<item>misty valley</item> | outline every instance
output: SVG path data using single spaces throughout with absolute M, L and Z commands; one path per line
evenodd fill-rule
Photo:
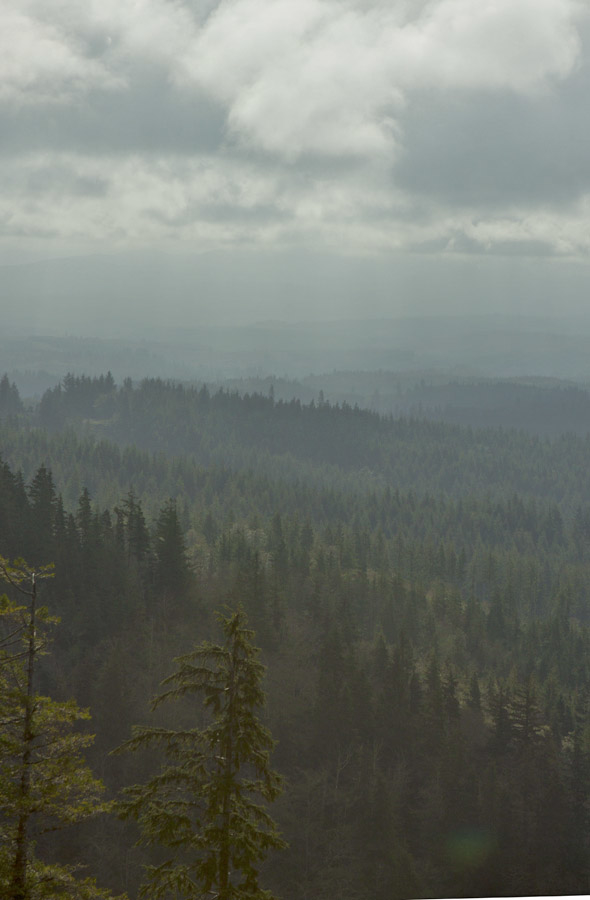
M 408 324 L 398 346 L 382 327 L 382 355 L 370 360 L 372 337 L 358 338 L 324 367 L 311 331 L 285 347 L 284 368 L 250 367 L 260 342 L 281 332 L 218 333 L 217 364 L 175 339 L 170 345 L 57 338 L 1 339 L 0 352 L 0 504 L 0 826 L 0 897 L 13 898 L 202 897 L 299 900 L 391 900 L 407 898 L 582 894 L 590 892 L 590 392 L 583 373 L 587 340 L 581 332 L 539 342 L 536 327 L 515 328 L 519 353 L 503 349 L 505 322 L 483 348 L 465 339 L 478 323 L 435 343 L 440 323 Z

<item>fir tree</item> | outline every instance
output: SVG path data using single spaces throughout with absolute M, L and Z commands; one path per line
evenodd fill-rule
M 13 565 L 0 556 L 0 578 L 27 598 L 27 605 L 19 606 L 4 596 L 0 599 L 0 624 L 2 631 L 0 642 L 0 897 L 12 900 L 40 900 L 44 898 L 108 898 L 109 894 L 97 888 L 93 880 L 77 878 L 77 868 L 46 862 L 34 855 L 35 839 L 43 833 L 80 822 L 107 808 L 101 799 L 103 784 L 93 777 L 82 757 L 83 750 L 93 741 L 93 736 L 74 731 L 77 722 L 90 718 L 87 711 L 79 709 L 75 701 L 58 702 L 37 693 L 35 684 L 38 658 L 45 651 L 47 627 L 56 622 L 43 608 L 37 608 L 37 578 L 51 575 L 48 566 L 35 575 L 21 560 Z
M 181 598 L 185 595 L 190 579 L 190 571 L 187 559 L 184 537 L 178 515 L 175 501 L 171 499 L 161 509 L 156 524 L 154 543 L 155 558 L 154 577 L 156 588 L 164 595 L 168 595 L 175 599 Z
M 153 702 L 154 709 L 171 700 L 199 694 L 210 713 L 208 725 L 178 730 L 154 727 L 135 728 L 134 736 L 118 750 L 136 750 L 156 745 L 164 747 L 167 763 L 147 784 L 127 788 L 120 808 L 123 818 L 137 818 L 142 830 L 141 843 L 169 848 L 169 856 L 158 865 L 147 867 L 147 879 L 140 896 L 153 898 L 206 896 L 209 892 L 220 900 L 272 900 L 269 892 L 259 888 L 257 864 L 271 850 L 285 846 L 264 804 L 275 799 L 281 790 L 279 776 L 270 769 L 269 755 L 274 743 L 269 732 L 256 716 L 265 699 L 261 684 L 265 670 L 252 643 L 253 632 L 246 628 L 245 613 L 241 609 L 227 617 L 219 616 L 224 636 L 223 644 L 200 643 L 191 653 L 176 659 L 177 670 L 163 682 L 164 691 Z

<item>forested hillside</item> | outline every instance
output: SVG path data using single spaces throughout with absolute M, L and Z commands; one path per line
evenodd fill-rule
M 55 578 L 42 584 L 43 603 L 62 619 L 42 668 L 42 691 L 90 707 L 96 740 L 87 757 L 113 797 L 120 788 L 144 780 L 151 760 L 109 754 L 130 736 L 131 726 L 149 721 L 149 702 L 178 655 L 218 633 L 214 612 L 242 601 L 267 666 L 265 723 L 278 742 L 272 764 L 285 778 L 285 790 L 271 810 L 289 847 L 270 855 L 262 870 L 262 882 L 285 900 L 390 900 L 394 898 L 587 893 L 590 887 L 590 704 L 590 445 L 587 437 L 567 434 L 551 440 L 506 429 L 474 429 L 411 418 L 384 417 L 355 407 L 212 391 L 153 380 L 119 385 L 107 374 L 99 378 L 67 376 L 35 406 L 25 407 L 7 379 L 0 393 L 0 557 L 23 557 L 34 566 L 55 562 Z M 67 863 L 81 860 L 105 887 L 136 897 L 143 863 L 158 861 L 158 852 L 135 848 L 135 826 L 105 816 L 71 834 L 44 837 L 41 849 Z
M 87 453 L 102 441 L 151 454 L 164 467 L 171 458 L 179 461 L 172 467 L 181 479 L 185 459 L 208 468 L 221 465 L 236 471 L 248 471 L 316 486 L 412 489 L 420 494 L 479 495 L 489 492 L 507 498 L 515 493 L 556 502 L 569 511 L 590 497 L 590 473 L 586 464 L 590 435 L 561 434 L 552 440 L 511 429 L 488 428 L 472 429 L 417 418 L 384 416 L 346 404 L 287 402 L 258 394 L 243 395 L 221 389 L 212 394 L 205 385 L 197 388 L 150 378 L 135 385 L 128 379 L 118 388 L 110 375 L 97 378 L 66 376 L 58 386 L 45 392 L 38 405 L 17 417 L 4 413 L 3 446 L 8 460 L 13 442 L 19 445 L 18 465 L 35 465 L 35 459 L 44 458 L 48 435 L 60 435 L 59 441 L 71 441 L 73 435 L 86 440 Z M 110 449 L 103 446 L 104 465 L 119 470 L 118 458 L 109 463 Z
M 567 431 L 585 435 L 590 427 L 590 398 L 586 385 L 547 377 L 487 378 L 452 375 L 440 371 L 416 369 L 410 372 L 372 371 L 341 371 L 307 376 L 299 380 L 272 377 L 228 379 L 221 386 L 241 393 L 273 393 L 275 399 L 288 402 L 294 398 L 306 403 L 324 398 L 331 403 L 348 404 L 386 415 L 415 417 L 476 427 L 498 427 L 522 429 L 534 434 L 556 436 Z

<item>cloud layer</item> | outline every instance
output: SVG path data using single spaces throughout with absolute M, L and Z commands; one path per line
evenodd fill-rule
M 435 253 L 539 253 L 586 257 L 590 248 L 590 124 L 586 107 L 590 89 L 588 7 L 575 0 L 286 0 L 7 0 L 0 4 L 0 150 L 0 240 L 12 250 L 16 245 L 51 254 L 73 248 L 183 245 L 187 248 L 317 246 L 360 254 L 407 250 Z

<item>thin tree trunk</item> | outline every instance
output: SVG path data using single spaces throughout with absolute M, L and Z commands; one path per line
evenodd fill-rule
M 228 728 L 227 737 L 224 749 L 224 789 L 222 811 L 222 832 L 219 861 L 219 900 L 229 900 L 230 876 L 230 835 L 231 813 L 232 775 L 233 743 L 234 703 L 235 684 L 237 663 L 237 649 L 235 639 L 230 664 L 230 673 L 228 697 Z
M 28 652 L 27 679 L 23 729 L 23 751 L 21 761 L 21 774 L 19 786 L 19 797 L 18 801 L 20 809 L 18 819 L 15 843 L 15 853 L 12 886 L 12 897 L 16 900 L 27 900 L 26 876 L 27 872 L 28 828 L 30 813 L 28 806 L 31 776 L 33 733 L 32 728 L 33 706 L 33 691 L 35 648 L 36 603 L 36 580 L 33 574 L 28 635 Z

